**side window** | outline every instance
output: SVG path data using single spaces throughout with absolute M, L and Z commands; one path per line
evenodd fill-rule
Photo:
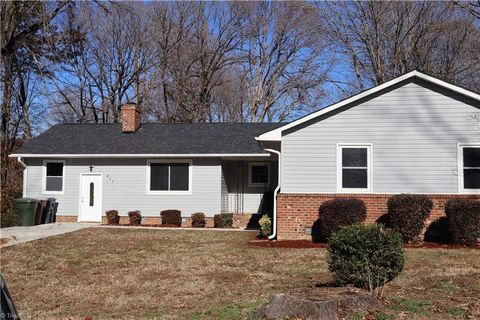
M 461 160 L 460 167 L 461 173 L 463 177 L 463 181 L 461 181 L 461 188 L 465 191 L 469 191 L 480 190 L 480 146 L 461 146 L 461 151 L 460 149 L 462 159 Z
M 248 182 L 249 186 L 264 186 L 269 185 L 270 181 L 270 164 L 268 163 L 263 163 L 257 162 L 259 163 L 249 163 L 249 180 Z
M 179 192 L 189 192 L 191 189 L 190 183 L 191 167 L 191 162 L 183 161 L 174 162 L 152 161 L 154 160 L 148 162 L 149 177 L 147 177 L 148 181 L 148 185 L 147 192 L 154 193 Z
M 337 152 L 337 177 L 339 181 L 337 183 L 339 191 L 369 191 L 371 187 L 371 169 L 370 165 L 371 153 L 371 145 L 339 145 Z
M 63 193 L 64 175 L 64 165 L 65 167 L 64 161 L 44 161 L 44 193 Z

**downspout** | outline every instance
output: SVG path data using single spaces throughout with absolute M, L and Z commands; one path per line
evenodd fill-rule
M 22 197 L 25 198 L 27 193 L 26 187 L 27 189 L 27 175 L 28 177 L 26 170 L 27 172 L 27 165 L 23 162 L 21 157 L 17 157 L 17 161 L 22 165 L 24 170 L 23 171 L 23 180 Z
M 272 240 L 276 238 L 277 234 L 277 195 L 280 189 L 281 183 L 281 152 L 273 149 L 264 149 L 265 151 L 277 154 L 278 156 L 278 184 L 274 191 L 273 215 L 273 221 L 272 234 L 267 239 Z

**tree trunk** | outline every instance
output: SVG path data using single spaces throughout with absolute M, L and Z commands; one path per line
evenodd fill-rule
M 0 173 L 1 187 L 3 191 L 6 184 L 8 171 L 8 161 L 10 149 L 9 127 L 10 119 L 10 109 L 11 97 L 13 81 L 13 67 L 12 69 L 13 61 L 13 52 L 4 52 L 2 59 L 2 63 L 4 67 L 4 80 L 2 104 L 1 138 Z

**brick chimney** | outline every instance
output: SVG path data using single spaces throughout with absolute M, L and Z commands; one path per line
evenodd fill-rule
M 140 107 L 133 103 L 128 102 L 122 106 L 121 109 L 122 133 L 133 133 L 137 131 L 140 127 L 141 121 L 141 114 Z

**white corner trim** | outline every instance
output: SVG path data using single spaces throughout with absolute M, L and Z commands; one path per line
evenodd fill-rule
M 203 157 L 201 158 L 224 157 L 270 157 L 270 153 L 239 154 L 235 154 L 227 153 L 225 154 L 12 154 L 8 157 L 40 158 L 174 158 L 196 158 Z
M 415 70 L 396 78 L 346 99 L 332 105 L 326 107 L 278 128 L 267 132 L 257 137 L 257 140 L 266 141 L 280 141 L 283 130 L 284 131 L 327 113 L 331 112 L 339 108 L 363 98 L 408 79 L 413 77 L 417 77 L 431 83 L 435 84 L 452 91 L 474 99 L 480 101 L 480 95 L 471 91 L 462 88 L 425 74 Z
M 336 167 L 337 193 L 373 193 L 373 159 L 372 155 L 373 151 L 373 144 L 369 143 L 338 143 L 336 146 Z M 342 183 L 343 178 L 342 153 L 343 148 L 367 148 L 367 188 L 343 188 Z
M 65 160 L 43 160 L 42 177 L 42 194 L 49 195 L 63 195 L 65 190 L 65 177 L 66 165 Z M 47 191 L 46 188 L 46 181 L 47 167 L 47 163 L 61 163 L 63 164 L 62 173 L 62 191 Z
M 463 154 L 463 150 L 465 147 L 469 147 L 480 148 L 480 142 L 478 143 L 457 143 L 457 165 L 458 175 L 457 173 L 458 179 L 458 193 L 461 194 L 480 194 L 480 189 L 465 189 L 464 186 L 464 177 Z
M 146 163 L 146 195 L 187 195 L 192 194 L 192 186 L 193 178 L 192 180 L 193 172 L 193 163 L 192 159 L 148 159 Z M 167 190 L 163 191 L 157 190 L 150 190 L 151 170 L 151 163 L 188 163 L 189 167 L 189 175 L 188 190 L 183 191 L 181 190 Z
M 249 162 L 248 165 L 248 186 L 251 187 L 264 187 L 269 185 L 270 184 L 270 180 L 271 170 L 270 162 Z M 268 179 L 266 183 L 253 183 L 252 180 L 252 166 L 267 166 L 267 177 Z

